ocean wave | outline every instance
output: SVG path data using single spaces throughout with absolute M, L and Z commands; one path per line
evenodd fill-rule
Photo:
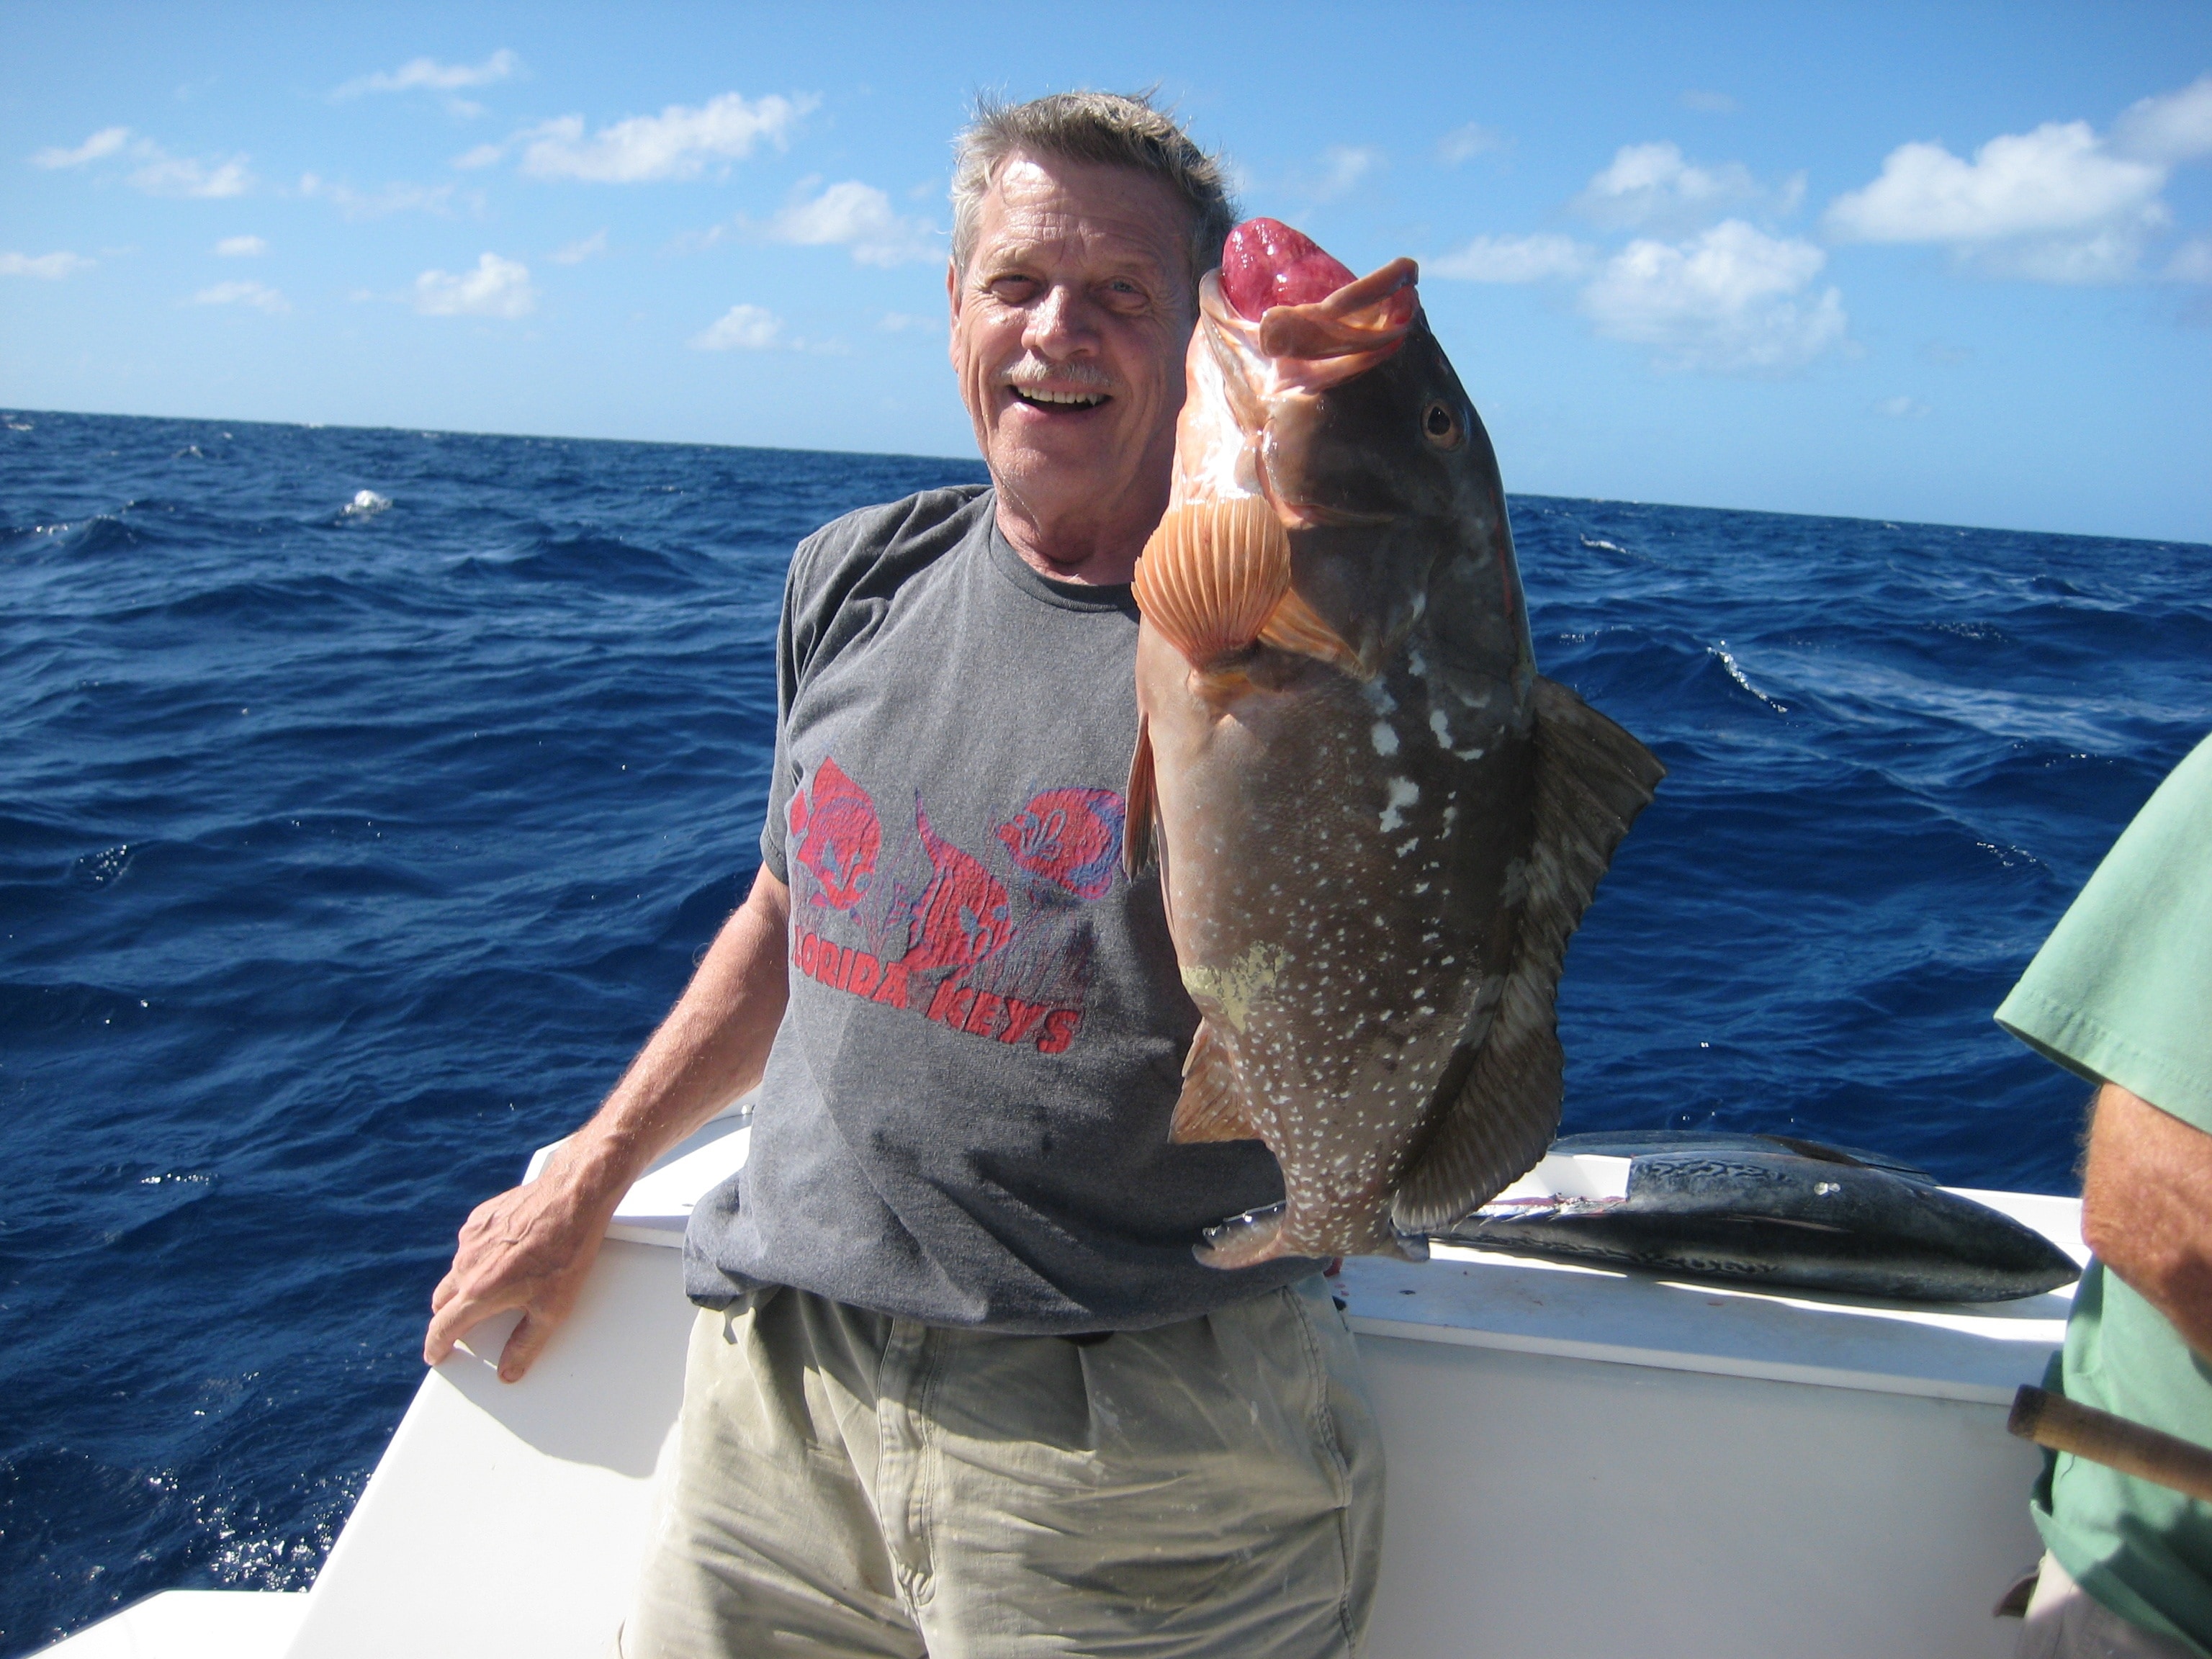
M 773 736 L 775 625 L 789 549 L 838 513 L 981 474 L 969 462 L 30 414 L 0 450 L 10 605 L 0 615 L 0 708 L 11 732 L 0 828 L 0 1148 L 21 1194 L 0 1235 L 11 1291 L 0 1316 L 0 1591 L 27 1642 L 170 1583 L 303 1586 L 418 1379 L 422 1310 L 467 1211 L 588 1111 L 680 987 L 752 873 Z M 1998 1033 L 1987 1015 L 2135 807 L 2212 721 L 2212 549 L 1602 502 L 1512 500 L 1539 665 L 1644 738 L 1671 769 L 1574 939 L 1560 997 L 1570 1127 L 1772 1128 L 1891 1149 L 1955 1182 L 2056 1191 L 2069 1182 L 2080 1088 Z M 349 515 L 361 479 L 394 507 Z M 133 1308 L 133 1342 L 112 1340 L 118 1297 Z

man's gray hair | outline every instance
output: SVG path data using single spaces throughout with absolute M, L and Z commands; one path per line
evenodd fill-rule
M 1154 107 L 1148 94 L 1073 92 L 1052 94 L 1013 106 L 979 98 L 974 118 L 956 141 L 956 162 L 951 192 L 954 212 L 952 256 L 956 269 L 964 273 L 975 246 L 981 204 L 1004 163 L 1014 155 L 1127 167 L 1158 179 L 1187 210 L 1190 223 L 1188 244 L 1191 281 L 1219 264 L 1223 246 L 1237 217 L 1219 160 L 1199 149 L 1171 114 Z

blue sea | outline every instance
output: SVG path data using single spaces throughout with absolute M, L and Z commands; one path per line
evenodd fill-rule
M 21 1654 L 159 1588 L 307 1585 L 416 1384 L 426 1304 L 466 1212 L 588 1112 L 672 1000 L 752 873 L 773 732 L 772 633 L 793 542 L 845 509 L 982 474 L 973 461 L 14 412 L 0 435 L 0 1655 Z M 1546 497 L 1511 502 L 1540 665 L 1646 739 L 1671 769 L 1576 938 L 1561 997 L 1571 1132 L 1630 1126 L 1780 1130 L 1899 1153 L 1957 1184 L 2069 1191 L 2084 1087 L 2002 1036 L 1988 1015 L 2120 828 L 2212 720 L 2212 548 Z

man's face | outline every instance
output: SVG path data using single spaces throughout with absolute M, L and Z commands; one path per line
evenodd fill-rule
M 1195 317 L 1192 273 L 1188 270 L 1187 212 L 1163 184 L 1130 169 L 1016 155 L 1005 163 L 980 209 L 976 240 L 965 272 L 951 272 L 951 356 L 983 455 L 1007 505 L 1035 533 L 1035 550 L 1054 563 L 1080 563 L 1103 538 L 1118 541 L 1125 518 L 1139 544 L 1165 504 L 1178 411 L 1183 398 L 1183 357 Z

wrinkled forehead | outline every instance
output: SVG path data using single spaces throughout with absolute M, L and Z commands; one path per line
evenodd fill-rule
M 1052 263 L 1103 271 L 1110 269 L 1140 273 L 1158 282 L 1195 280 L 1188 270 L 1189 216 L 1186 208 L 1164 183 L 1133 168 L 1014 153 L 1001 165 L 980 204 L 972 263 Z

